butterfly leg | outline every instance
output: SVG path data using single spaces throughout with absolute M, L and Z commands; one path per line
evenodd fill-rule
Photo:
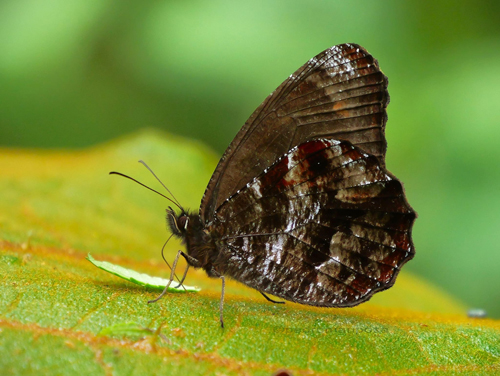
M 193 257 L 183 252 L 181 252 L 181 254 L 185 259 L 191 265 L 195 267 L 201 267 L 200 262 L 200 261 Z
M 221 327 L 224 328 L 223 317 L 223 307 L 225 291 L 225 277 L 218 272 L 214 269 L 212 267 L 211 272 L 212 274 L 216 276 L 222 280 L 222 284 L 221 295 L 219 306 L 220 314 L 220 319 Z
M 270 302 L 277 304 L 285 304 L 285 302 L 283 301 L 276 301 L 270 298 L 264 293 L 260 291 L 259 291 L 264 298 Z
M 165 246 L 167 245 L 170 239 L 173 235 L 173 233 L 167 240 L 164 244 L 161 251 L 161 254 L 164 261 L 171 270 L 173 268 L 171 268 L 169 263 L 166 259 L 164 255 Z M 174 274 L 175 278 L 179 281 L 179 279 L 175 273 Z M 178 286 L 175 288 L 178 288 L 182 283 L 181 281 Z M 172 210 L 170 207 L 169 208 Z M 185 291 L 185 288 L 184 289 Z
M 183 252 L 181 252 L 181 254 L 185 259 L 188 264 L 180 281 L 179 280 L 179 284 L 174 288 L 179 288 L 183 283 L 185 279 L 190 266 L 191 265 L 196 266 L 194 267 L 199 267 L 200 265 L 199 261 L 191 256 Z
M 225 288 L 225 280 L 224 276 L 220 275 L 219 278 L 221 278 L 222 282 L 222 286 L 220 302 L 219 306 L 220 312 L 220 318 L 221 328 L 224 328 L 223 317 L 223 307 Z
M 175 272 L 176 267 L 179 259 L 182 253 L 183 252 L 179 250 L 173 264 L 169 281 L 165 287 L 165 288 L 161 294 L 155 299 L 148 301 L 148 305 L 149 303 L 153 303 L 159 300 L 165 295 L 168 290 L 168 289 L 174 278 Z
M 190 266 L 188 265 L 190 264 L 188 264 L 180 281 L 179 280 L 179 284 L 173 288 L 178 288 L 183 285 L 183 283 L 185 279 Z

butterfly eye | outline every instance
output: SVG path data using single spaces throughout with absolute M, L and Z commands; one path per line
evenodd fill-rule
M 179 217 L 177 222 L 177 226 L 179 229 L 183 229 L 186 230 L 189 222 L 189 218 L 186 216 L 184 215 Z

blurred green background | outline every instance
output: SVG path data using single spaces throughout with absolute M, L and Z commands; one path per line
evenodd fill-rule
M 419 214 L 414 231 L 417 256 L 407 267 L 463 300 L 471 307 L 485 308 L 492 317 L 500 317 L 500 21 L 500 1 L 413 2 L 391 1 L 195 1 L 5 0 L 0 3 L 0 146 L 31 148 L 82 148 L 149 126 L 203 141 L 221 154 L 247 118 L 263 99 L 297 68 L 325 48 L 344 42 L 360 43 L 376 57 L 390 82 L 387 165 L 405 184 L 409 201 Z

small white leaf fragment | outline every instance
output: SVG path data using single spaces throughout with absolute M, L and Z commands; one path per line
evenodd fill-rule
M 168 279 L 164 279 L 159 277 L 155 277 L 129 269 L 104 261 L 96 261 L 89 253 L 86 259 L 99 268 L 103 270 L 133 283 L 143 286 L 159 290 L 163 290 L 168 283 Z M 167 288 L 169 292 L 195 292 L 200 291 L 200 288 L 191 286 L 183 285 L 178 288 L 172 287 Z M 174 281 L 170 286 L 177 286 L 178 282 Z

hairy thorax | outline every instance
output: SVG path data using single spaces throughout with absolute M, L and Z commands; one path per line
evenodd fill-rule
M 177 216 L 173 211 L 169 211 L 167 218 L 167 222 L 173 234 L 180 239 L 185 246 L 187 255 L 191 257 L 185 259 L 189 265 L 195 268 L 203 268 L 210 277 L 216 277 L 221 271 L 217 270 L 217 260 L 219 255 L 218 248 L 215 243 L 213 234 L 208 229 L 204 229 L 200 216 L 197 214 L 187 213 L 183 213 Z

